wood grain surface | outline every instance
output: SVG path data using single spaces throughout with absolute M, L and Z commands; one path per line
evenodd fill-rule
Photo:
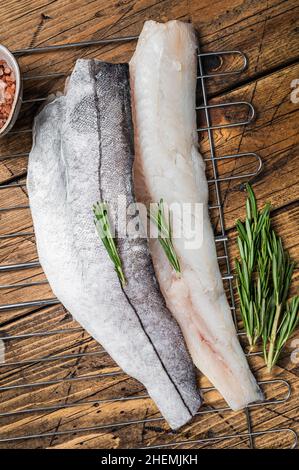
M 298 196 L 298 125 L 299 105 L 290 100 L 292 80 L 299 79 L 298 49 L 299 8 L 297 0 L 221 0 L 175 0 L 164 1 L 144 0 L 95 1 L 84 0 L 2 0 L 0 12 L 0 42 L 14 51 L 24 48 L 119 36 L 138 35 L 146 18 L 161 21 L 179 19 L 192 22 L 198 31 L 201 50 L 206 52 L 239 49 L 246 53 L 250 67 L 242 74 L 208 80 L 208 92 L 212 104 L 246 100 L 252 102 L 257 112 L 256 120 L 247 126 L 214 130 L 216 157 L 241 152 L 257 152 L 263 160 L 263 170 L 252 179 L 259 203 L 271 202 L 273 222 L 294 259 L 299 259 L 298 224 L 299 219 Z M 206 402 L 200 414 L 178 432 L 170 431 L 140 383 L 125 375 L 99 345 L 78 325 L 60 304 L 41 308 L 22 308 L 0 312 L 0 337 L 5 345 L 5 363 L 0 365 L 0 448 L 132 448 L 167 444 L 174 448 L 248 448 L 246 413 L 225 410 L 225 404 L 216 391 L 205 393 Z M 263 386 L 267 399 L 282 401 L 250 409 L 250 417 L 255 434 L 254 443 L 256 447 L 291 447 L 295 437 L 287 428 L 298 430 L 298 402 L 299 392 L 298 365 L 290 358 L 295 346 L 290 341 L 272 376 L 268 375 L 259 354 L 250 356 L 249 361 L 258 379 L 277 381 Z M 0 189 L 0 266 L 37 260 L 37 256 L 27 195 L 26 188 Z M 133 42 L 22 56 L 18 60 L 26 77 L 52 72 L 69 72 L 78 57 L 93 57 L 116 62 L 129 60 L 135 47 Z M 40 267 L 32 269 L 0 272 L 0 305 L 49 298 L 54 297 Z M 32 134 L 26 133 L 10 134 L 0 141 L 0 185 L 24 181 L 30 147 Z M 234 221 L 244 215 L 244 178 L 221 183 L 221 188 L 231 259 L 236 255 Z M 24 80 L 24 101 L 45 96 L 54 91 L 63 89 L 64 77 L 57 79 Z M 255 172 L 258 162 L 254 159 L 239 158 L 219 162 L 220 176 L 239 175 Z M 228 124 L 246 118 L 245 108 L 228 107 L 212 111 L 213 124 Z M 41 103 L 29 102 L 23 104 L 21 114 L 14 130 L 28 130 Z M 207 136 L 204 131 L 200 136 L 200 148 L 205 158 L 210 158 Z M 241 64 L 235 57 L 224 60 L 222 67 L 229 71 L 235 69 Z M 37 286 L 5 288 L 7 284 L 21 284 L 35 281 Z M 297 268 L 294 275 L 293 291 L 298 290 L 299 278 Z M 211 214 L 216 233 L 219 229 L 217 212 Z M 205 388 L 210 385 L 206 378 L 199 375 L 199 384 Z M 206 66 L 214 71 L 218 60 L 207 62 Z M 20 237 L 2 237 L 17 232 L 24 232 Z M 207 163 L 207 176 L 212 178 L 211 165 Z M 287 400 L 288 387 L 284 380 L 290 384 L 291 396 Z M 204 125 L 203 115 L 198 114 L 199 123 Z M 211 204 L 215 195 L 211 184 Z M 281 428 L 280 432 L 262 433 Z M 232 436 L 226 439 L 218 439 L 224 435 Z M 6 210 L 13 206 L 20 206 L 14 210 Z M 299 338 L 298 330 L 292 339 Z M 23 154 L 12 158 L 12 154 Z

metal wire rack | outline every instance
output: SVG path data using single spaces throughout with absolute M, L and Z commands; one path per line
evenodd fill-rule
M 207 126 L 198 128 L 197 132 L 207 132 L 208 136 L 210 157 L 205 159 L 212 164 L 213 178 L 207 182 L 214 187 L 216 198 L 216 204 L 210 206 L 210 210 L 218 210 L 218 216 L 220 232 L 215 238 L 216 244 L 222 244 L 224 255 L 217 257 L 225 262 L 226 273 L 221 278 L 228 283 L 231 309 L 238 335 L 243 336 L 243 332 L 238 330 L 233 285 L 233 275 L 231 271 L 228 250 L 228 239 L 225 229 L 223 206 L 220 188 L 220 182 L 236 179 L 247 179 L 258 174 L 262 167 L 262 161 L 259 155 L 253 152 L 216 156 L 213 130 L 230 127 L 243 126 L 250 123 L 255 118 L 255 111 L 251 103 L 244 101 L 227 102 L 218 104 L 208 104 L 208 98 L 206 86 L 206 79 L 243 73 L 247 66 L 247 58 L 243 53 L 237 50 L 202 53 L 198 50 L 198 84 L 203 103 L 195 108 L 199 111 L 203 111 Z M 160 448 L 209 443 L 238 438 L 246 440 L 251 448 L 255 447 L 255 437 L 268 434 L 288 433 L 290 438 L 290 447 L 295 448 L 297 444 L 297 434 L 292 428 L 279 428 L 255 432 L 252 428 L 250 412 L 253 408 L 273 405 L 286 402 L 291 397 L 291 388 L 289 383 L 282 379 L 276 379 L 260 382 L 261 387 L 277 384 L 285 387 L 285 395 L 281 398 L 250 405 L 245 410 L 247 433 L 228 434 L 200 439 L 179 440 L 170 443 L 150 446 L 145 448 Z M 87 405 L 109 403 L 148 398 L 148 394 L 134 396 L 92 400 L 58 405 L 33 407 L 2 412 L 0 409 L 0 418 L 44 412 Z M 78 48 L 137 40 L 139 36 L 129 36 L 104 40 L 95 40 L 43 47 L 22 49 L 13 52 L 16 56 L 65 50 L 71 48 Z M 5 386 L 0 387 L 0 393 L 8 390 L 27 389 L 65 382 L 86 381 L 125 374 L 121 371 L 82 376 Z M 224 108 L 230 106 L 246 106 L 248 109 L 247 120 L 221 125 L 213 125 L 210 112 L 213 108 Z M 253 172 L 223 177 L 219 176 L 218 167 L 219 160 L 255 158 L 256 162 L 256 168 Z M 205 73 L 204 59 L 212 56 L 220 58 L 227 56 L 238 56 L 242 61 L 242 66 L 236 70 L 211 73 Z M 86 352 L 75 354 L 57 355 L 4 363 L 0 364 L 0 370 L 8 366 L 22 366 L 26 364 L 44 363 L 80 357 L 102 355 L 106 354 L 104 350 L 94 352 Z M 115 429 L 125 426 L 136 424 L 155 423 L 163 421 L 162 417 L 149 418 L 101 424 L 89 427 L 76 428 L 76 433 L 99 431 L 111 428 Z M 0 337 L 0 341 L 19 340 L 29 338 L 49 337 L 59 334 L 82 331 L 81 328 L 58 329 L 21 334 L 7 335 Z M 60 303 L 56 298 L 36 300 L 27 300 L 17 303 L 0 305 L 0 312 L 9 311 L 21 308 L 36 307 L 44 307 Z M 0 443 L 5 443 L 72 434 L 73 429 L 18 436 L 8 436 L 0 439 Z M 38 260 L 23 263 L 0 265 L 0 273 L 40 267 Z M 55 78 L 67 76 L 69 72 L 60 72 L 37 75 L 23 75 L 23 81 Z M 0 285 L 0 289 L 16 288 L 36 286 L 47 283 L 47 281 L 35 281 Z M 0 235 L 0 240 L 34 235 L 34 232 L 16 232 Z M 199 410 L 197 416 L 206 414 L 231 411 L 229 407 Z M 0 190 L 25 187 L 26 183 L 21 181 L 0 185 Z M 0 208 L 0 212 L 12 212 L 29 208 L 28 204 Z M 21 157 L 28 157 L 28 152 L 1 155 L 0 160 L 11 159 Z M 44 101 L 47 97 L 39 97 L 31 99 L 24 99 L 22 103 L 30 103 Z M 31 129 L 11 130 L 9 135 L 31 133 Z M 215 388 L 210 387 L 202 390 L 204 395 Z

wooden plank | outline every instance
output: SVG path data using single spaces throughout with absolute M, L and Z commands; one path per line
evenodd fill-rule
M 217 0 L 211 5 L 209 1 L 191 2 L 190 7 L 190 12 L 192 20 L 200 32 L 200 36 L 204 51 L 219 50 L 231 50 L 238 49 L 246 53 L 249 60 L 249 67 L 242 79 L 248 80 L 264 74 L 282 65 L 293 61 L 298 55 L 298 31 L 297 27 L 298 15 L 298 3 L 294 0 L 287 1 L 273 0 L 266 2 L 261 2 L 257 0 L 241 0 L 225 1 Z M 238 83 L 240 77 L 230 77 L 228 82 L 222 78 L 214 88 L 214 92 Z
M 175 18 L 193 21 L 199 31 L 202 50 L 242 49 L 251 60 L 249 70 L 240 77 L 216 80 L 208 88 L 215 102 L 246 99 L 253 102 L 258 112 L 257 120 L 243 130 L 239 128 L 215 132 L 217 156 L 243 151 L 258 151 L 265 163 L 264 170 L 255 180 L 255 187 L 260 205 L 269 199 L 272 204 L 274 224 L 294 258 L 298 257 L 298 192 L 295 185 L 298 178 L 297 149 L 298 143 L 297 132 L 298 106 L 289 101 L 291 79 L 298 78 L 298 66 L 295 62 L 298 49 L 298 30 L 295 23 L 298 16 L 298 6 L 296 0 L 263 2 L 245 0 L 217 1 L 212 6 L 207 0 L 131 1 L 83 1 L 9 0 L 1 11 L 1 41 L 13 49 L 46 44 L 139 33 L 145 19 L 165 20 Z M 124 375 L 95 377 L 96 375 L 120 371 L 107 354 L 100 354 L 101 348 L 72 319 L 61 305 L 39 309 L 19 309 L 13 312 L 0 313 L 0 337 L 6 337 L 6 362 L 25 362 L 21 367 L 13 364 L 0 370 L 0 386 L 21 385 L 16 389 L 1 390 L 0 413 L 48 405 L 53 407 L 76 403 L 76 407 L 0 417 L 0 438 L 60 431 L 71 431 L 60 436 L 0 443 L 0 447 L 53 448 L 125 448 L 207 438 L 228 433 L 246 432 L 245 413 L 221 412 L 200 415 L 178 433 L 170 432 L 163 420 L 79 433 L 78 428 L 137 419 L 156 418 L 160 415 L 151 399 L 141 398 L 122 402 L 81 404 L 87 400 L 109 400 L 121 396 L 131 397 L 145 393 L 140 384 Z M 286 403 L 257 408 L 251 412 L 255 430 L 292 426 L 298 432 L 298 370 L 289 358 L 292 351 L 291 340 L 275 371 L 275 377 L 287 379 L 292 387 L 292 398 Z M 105 60 L 124 61 L 129 59 L 134 49 L 134 42 L 20 58 L 22 70 L 31 74 L 70 70 L 77 57 L 97 57 Z M 236 255 L 234 223 L 236 218 L 242 216 L 245 196 L 239 181 L 220 184 L 224 195 L 226 224 L 229 231 L 231 259 Z M 37 259 L 34 237 L 24 236 L 20 238 L 0 240 L 0 265 Z M 28 209 L 10 212 L 0 212 L 0 233 L 32 230 L 32 222 Z M 53 295 L 48 285 L 27 288 L 0 289 L 0 304 Z M 0 183 L 11 181 L 26 174 L 27 157 L 0 160 Z M 45 96 L 64 85 L 62 80 L 25 81 L 25 97 Z M 0 155 L 29 151 L 31 143 L 30 133 L 17 136 L 11 135 L 1 141 Z M 0 284 L 39 281 L 45 278 L 40 268 L 32 270 L 0 274 Z M 0 207 L 28 204 L 26 189 L 0 190 Z M 236 448 L 248 447 L 248 439 L 237 439 L 186 444 L 182 447 Z M 256 439 L 256 446 L 281 447 L 291 445 L 291 436 L 286 433 L 262 436 Z M 218 172 L 222 175 L 252 170 L 255 162 L 247 163 L 240 160 L 220 163 Z M 16 129 L 29 128 L 39 105 L 24 104 Z M 222 125 L 244 117 L 244 111 L 226 109 L 212 114 Z M 269 379 L 260 357 L 250 357 L 250 364 L 260 380 Z M 286 389 L 280 383 L 266 388 L 266 398 L 284 398 Z M 208 410 L 223 405 L 223 401 L 215 391 L 206 396 Z M 13 340 L 9 336 L 59 330 L 68 330 L 51 336 L 26 337 Z M 23 384 L 64 379 L 75 379 L 86 374 L 89 380 L 71 380 L 24 388 Z M 207 138 L 203 135 L 199 146 L 207 158 Z M 230 69 L 239 64 L 233 60 L 222 64 Z M 293 289 L 298 289 L 298 271 L 295 271 Z M 209 386 L 207 379 L 199 376 L 199 384 Z M 60 360 L 47 361 L 48 356 L 61 356 Z M 211 177 L 211 168 L 207 163 L 207 172 Z M 217 227 L 217 213 L 212 219 Z M 76 15 L 70 14 L 76 7 Z
M 257 177 L 251 178 L 254 182 L 258 201 L 262 202 L 269 201 L 275 209 L 291 203 L 298 199 L 298 123 L 299 104 L 292 103 L 290 99 L 291 88 L 290 83 L 299 75 L 299 66 L 296 64 L 237 89 L 232 92 L 216 98 L 210 103 L 224 103 L 232 101 L 251 101 L 257 112 L 257 117 L 255 121 L 247 126 L 215 130 L 214 137 L 217 157 L 244 152 L 255 152 L 263 159 L 263 169 Z M 237 179 L 221 185 L 225 209 L 225 215 L 226 225 L 228 229 L 234 225 L 237 218 L 240 217 L 243 206 L 239 195 L 243 188 L 242 183 L 248 179 L 243 180 Z M 258 166 L 254 157 L 247 160 L 242 158 L 223 161 L 218 164 L 220 177 L 237 175 L 255 172 Z M 212 113 L 213 123 L 226 124 L 246 119 L 243 110 L 232 107 L 225 109 L 221 108 Z M 209 146 L 206 133 L 199 144 L 205 157 L 209 157 Z M 207 164 L 208 177 L 212 177 L 211 165 Z

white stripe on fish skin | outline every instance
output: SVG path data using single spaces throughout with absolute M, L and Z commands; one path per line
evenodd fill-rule
M 204 204 L 203 244 L 197 249 L 186 249 L 183 239 L 173 239 L 173 245 L 181 265 L 181 275 L 179 279 L 174 276 L 159 244 L 156 240 L 149 241 L 156 274 L 167 305 L 180 325 L 195 365 L 206 375 L 223 396 L 233 410 L 241 409 L 249 403 L 264 398 L 249 368 L 243 352 L 238 341 L 229 306 L 225 294 L 218 264 L 214 239 L 208 212 L 208 188 L 203 160 L 197 149 L 195 100 L 196 94 L 196 55 L 197 43 L 192 25 L 175 20 L 162 24 L 147 20 L 141 33 L 130 67 L 135 137 L 135 150 L 136 154 L 134 168 L 137 200 L 144 203 L 157 202 L 162 198 L 167 204 L 189 202 L 193 204 L 200 203 Z
M 176 429 L 190 420 L 190 414 L 180 395 L 181 393 L 193 415 L 201 404 L 194 372 L 182 338 L 176 338 L 177 330 L 173 327 L 165 330 L 166 336 L 161 338 L 161 348 L 167 349 L 168 345 L 177 341 L 179 345 L 178 351 L 167 371 L 178 383 L 180 367 L 190 372 L 180 386 L 178 392 L 166 373 L 153 347 L 142 328 L 135 313 L 122 292 L 113 265 L 94 228 L 92 210 L 93 203 L 102 198 L 99 183 L 100 149 L 97 121 L 98 117 L 94 103 L 94 79 L 90 71 L 90 61 L 79 60 L 69 82 L 67 95 L 46 106 L 36 119 L 34 135 L 34 144 L 29 158 L 28 187 L 40 261 L 55 294 L 76 319 L 109 353 L 124 371 L 142 382 L 171 426 Z M 114 153 L 119 151 L 118 145 L 122 129 L 120 125 L 112 130 L 117 138 L 113 140 L 114 148 L 110 150 L 110 158 L 114 159 Z M 113 81 L 109 93 L 101 97 L 114 103 L 111 96 L 119 92 Z M 106 74 L 105 66 L 99 64 L 98 79 Z M 123 86 L 121 76 L 116 76 L 119 87 Z M 160 308 L 162 326 L 164 315 Z M 101 121 L 101 135 L 105 124 Z M 124 134 L 121 139 L 127 140 Z

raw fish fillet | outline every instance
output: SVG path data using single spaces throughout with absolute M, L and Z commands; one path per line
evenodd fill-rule
M 144 203 L 157 202 L 162 198 L 165 204 L 182 203 L 203 203 L 203 222 L 199 220 L 194 208 L 193 218 L 198 220 L 203 230 L 203 242 L 200 248 L 186 249 L 183 237 L 173 239 L 175 250 L 181 265 L 181 278 L 175 275 L 157 239 L 151 239 L 150 246 L 156 275 L 168 307 L 180 325 L 194 363 L 210 380 L 223 396 L 233 410 L 241 409 L 249 403 L 262 399 L 262 394 L 249 368 L 237 337 L 230 309 L 225 294 L 218 264 L 213 233 L 208 213 L 208 188 L 203 160 L 197 149 L 198 143 L 196 128 L 195 96 L 196 90 L 196 55 L 197 41 L 191 25 L 177 21 L 161 24 L 147 20 L 139 38 L 136 50 L 130 63 L 131 88 L 133 109 L 135 144 L 134 181 L 137 200 Z M 182 220 L 174 220 L 180 215 L 173 213 L 173 225 L 184 225 Z
M 134 239 L 124 238 L 117 240 L 118 249 L 128 283 L 126 287 L 121 286 L 113 265 L 94 227 L 92 207 L 98 201 L 107 201 L 110 219 L 113 225 L 118 195 L 126 196 L 128 205 L 134 201 L 132 186 L 133 136 L 131 117 L 128 64 L 114 65 L 92 60 L 78 60 L 68 84 L 66 95 L 56 99 L 45 107 L 36 119 L 34 127 L 34 143 L 29 157 L 28 188 L 40 262 L 55 294 L 74 317 L 107 351 L 125 372 L 143 383 L 172 428 L 177 428 L 188 422 L 196 412 L 201 401 L 196 383 L 195 371 L 178 325 L 167 308 L 155 277 L 146 239 Z

